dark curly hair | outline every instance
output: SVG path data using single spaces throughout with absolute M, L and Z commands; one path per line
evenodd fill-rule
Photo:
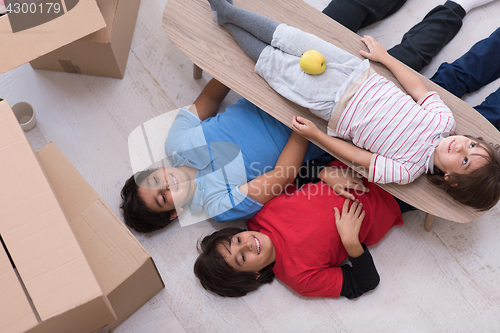
M 175 209 L 165 212 L 154 212 L 147 207 L 143 199 L 139 196 L 138 191 L 139 185 L 152 173 L 158 169 L 149 169 L 144 171 L 138 172 L 129 178 L 125 183 L 121 191 L 122 202 L 120 208 L 122 209 L 125 222 L 128 226 L 139 232 L 147 233 L 161 229 L 170 224 L 174 220 L 171 220 L 171 216 L 175 211 Z
M 238 228 L 224 228 L 205 237 L 197 243 L 200 254 L 194 265 L 194 272 L 205 289 L 225 297 L 240 297 L 245 295 L 249 292 L 256 290 L 263 284 L 272 282 L 274 278 L 274 274 L 273 270 L 274 262 L 264 268 L 259 273 L 251 272 L 243 272 L 234 270 L 225 260 L 221 253 L 217 249 L 219 244 L 229 243 L 232 236 L 247 230 Z
M 485 211 L 495 206 L 500 198 L 500 162 L 499 145 L 488 144 L 480 137 L 465 136 L 475 141 L 486 150 L 487 154 L 485 158 L 487 162 L 484 166 L 472 171 L 468 174 L 461 174 L 451 173 L 446 180 L 445 175 L 441 170 L 435 168 L 435 174 L 428 174 L 429 180 L 435 185 L 443 189 L 455 200 L 463 204 L 474 208 L 480 211 Z

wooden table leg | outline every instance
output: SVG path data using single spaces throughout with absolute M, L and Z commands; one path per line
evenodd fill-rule
M 202 71 L 203 73 L 202 69 L 195 64 L 193 62 L 193 75 L 194 79 L 198 79 L 202 78 Z
M 424 229 L 428 232 L 430 232 L 432 228 L 435 216 L 428 213 L 425 214 L 424 225 Z

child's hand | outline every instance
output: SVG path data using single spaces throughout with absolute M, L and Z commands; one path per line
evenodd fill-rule
M 308 138 L 312 138 L 316 133 L 319 130 L 315 124 L 311 121 L 302 117 L 300 117 L 294 116 L 292 122 L 292 129 L 299 133 L 300 134 Z
M 349 209 L 349 204 L 352 200 L 346 199 L 343 206 L 342 215 L 340 215 L 338 208 L 334 207 L 336 226 L 342 242 L 347 251 L 349 252 L 350 248 L 355 247 L 360 245 L 359 239 L 359 235 L 360 227 L 365 216 L 362 205 L 358 200 L 354 201 Z M 352 257 L 351 253 L 349 253 Z
M 333 167 L 328 166 L 323 169 L 317 177 L 326 183 L 338 194 L 348 199 L 355 200 L 354 195 L 347 190 L 352 189 L 358 192 L 369 192 L 369 189 L 364 186 L 362 176 L 356 173 L 351 169 L 344 169 Z
M 364 57 L 374 61 L 383 63 L 384 59 L 388 57 L 389 55 L 386 50 L 382 45 L 377 42 L 376 42 L 374 38 L 370 36 L 364 36 L 364 37 L 360 39 L 365 43 L 368 48 L 369 52 L 363 51 L 365 50 L 360 50 L 360 54 Z

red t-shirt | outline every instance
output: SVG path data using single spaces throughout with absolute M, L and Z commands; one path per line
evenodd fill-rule
M 269 236 L 274 244 L 276 253 L 276 260 L 273 270 L 277 277 L 301 295 L 313 297 L 319 296 L 339 298 L 342 287 L 343 279 L 342 271 L 339 266 L 348 256 L 336 228 L 333 208 L 337 207 L 341 211 L 345 198 L 338 195 L 323 181 L 315 184 L 310 183 L 295 191 L 282 194 L 268 202 L 248 223 L 249 229 L 261 232 Z M 393 225 L 401 225 L 403 222 L 398 204 L 392 196 L 373 183 L 368 183 L 365 178 L 364 185 L 370 189 L 370 193 L 355 196 L 361 202 L 366 213 L 359 234 L 359 241 L 369 246 L 378 242 Z M 336 160 L 332 165 L 342 165 Z

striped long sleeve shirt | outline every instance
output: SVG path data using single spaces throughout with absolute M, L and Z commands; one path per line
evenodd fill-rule
M 455 123 L 451 111 L 442 101 L 436 92 L 428 92 L 417 102 L 403 92 L 390 81 L 375 73 L 364 82 L 348 103 L 340 118 L 336 128 L 337 136 L 344 139 L 351 140 L 353 144 L 374 153 L 370 163 L 369 180 L 381 184 L 394 182 L 401 184 L 408 184 L 425 172 L 425 163 L 434 150 L 441 133 L 454 131 Z

